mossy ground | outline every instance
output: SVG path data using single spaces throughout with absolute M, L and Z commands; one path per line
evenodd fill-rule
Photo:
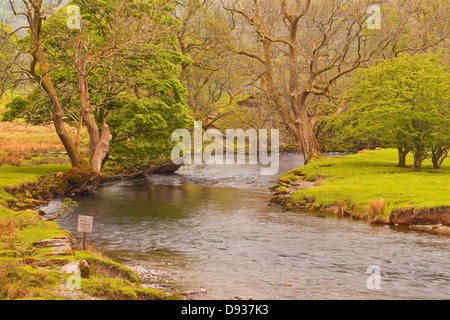
M 422 172 L 416 172 L 412 166 L 412 154 L 408 155 L 407 164 L 411 167 L 404 168 L 396 167 L 397 161 L 397 150 L 391 149 L 386 149 L 345 156 L 339 156 L 315 160 L 303 167 L 289 171 L 280 178 L 281 183 L 290 183 L 298 180 L 307 181 L 317 181 L 316 186 L 307 189 L 293 191 L 290 195 L 290 199 L 295 206 L 311 209 L 338 208 L 356 217 L 365 218 L 371 213 L 376 214 L 378 220 L 388 217 L 391 211 L 395 209 L 410 208 L 420 209 L 450 206 L 450 159 L 445 160 L 440 170 L 433 169 L 430 161 L 424 161 Z

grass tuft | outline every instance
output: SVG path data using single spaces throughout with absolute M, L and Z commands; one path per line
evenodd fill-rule
M 385 207 L 385 203 L 384 199 L 376 199 L 378 200 L 374 200 L 369 203 L 367 211 L 369 216 L 369 221 L 374 222 L 378 221 L 378 220 L 386 215 L 384 215 Z

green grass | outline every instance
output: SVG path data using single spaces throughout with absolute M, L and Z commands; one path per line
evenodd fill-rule
M 433 169 L 430 161 L 424 161 L 422 172 L 416 172 L 412 167 L 412 154 L 408 157 L 407 162 L 408 168 L 399 168 L 395 166 L 397 162 L 397 151 L 393 149 L 384 149 L 386 150 L 373 151 L 347 156 L 338 156 L 331 158 L 325 158 L 314 161 L 303 167 L 291 171 L 282 176 L 281 180 L 285 179 L 292 180 L 296 177 L 295 173 L 301 173 L 308 180 L 315 178 L 323 179 L 319 186 L 304 190 L 293 191 L 291 198 L 294 203 L 307 199 L 314 199 L 314 203 L 309 207 L 316 208 L 330 207 L 335 204 L 344 203 L 348 205 L 362 207 L 363 211 L 367 211 L 367 207 L 371 201 L 382 199 L 385 205 L 385 216 L 393 209 L 406 208 L 428 208 L 444 206 L 450 206 L 450 159 L 446 159 L 439 170 Z
M 4 165 L 0 167 L 0 225 L 11 220 L 11 233 L 5 236 L 5 232 L 8 228 L 0 228 L 0 281 L 0 299 L 12 299 L 51 298 L 51 288 L 57 284 L 55 278 L 56 272 L 50 271 L 38 271 L 20 261 L 25 258 L 41 258 L 42 252 L 33 248 L 34 241 L 67 235 L 66 231 L 62 230 L 55 222 L 42 221 L 35 212 L 29 210 L 25 211 L 15 211 L 5 207 L 6 201 L 15 199 L 12 195 L 7 193 L 4 188 L 10 186 L 18 186 L 24 183 L 36 182 L 38 176 L 61 171 L 68 170 L 68 165 L 54 164 L 41 165 L 24 167 Z
M 70 168 L 70 164 L 40 164 L 42 165 L 28 166 L 14 166 L 6 165 L 0 166 L 0 205 L 6 201 L 10 200 L 14 197 L 12 195 L 6 192 L 4 188 L 10 186 L 18 186 L 24 183 L 37 182 L 37 177 L 40 176 L 56 172 L 65 172 Z
M 37 176 L 44 175 L 60 171 L 65 172 L 70 168 L 70 164 L 41 164 L 43 165 L 29 166 L 12 166 L 8 165 L 0 166 L 0 188 L 4 188 L 8 186 L 17 186 L 23 183 L 32 182 L 37 182 Z

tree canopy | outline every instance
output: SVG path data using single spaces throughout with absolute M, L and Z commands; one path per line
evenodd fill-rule
M 421 54 L 415 55 L 404 54 L 389 60 L 382 60 L 373 66 L 358 73 L 355 78 L 356 84 L 351 94 L 351 106 L 348 113 L 344 114 L 341 118 L 347 120 L 346 137 L 353 136 L 360 140 L 374 139 L 379 145 L 397 148 L 400 156 L 405 156 L 410 150 L 414 155 L 414 165 L 416 170 L 420 170 L 422 161 L 426 158 L 431 157 L 435 168 L 439 168 L 450 147 L 450 93 L 448 89 L 450 85 L 450 75 L 448 71 L 448 65 L 442 63 L 442 55 Z M 400 161 L 399 165 L 406 164 Z

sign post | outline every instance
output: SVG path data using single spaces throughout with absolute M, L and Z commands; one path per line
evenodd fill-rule
M 79 232 L 83 232 L 83 250 L 87 249 L 86 248 L 86 244 L 87 232 L 91 233 L 92 232 L 93 220 L 93 216 L 78 215 L 78 226 L 77 231 Z

